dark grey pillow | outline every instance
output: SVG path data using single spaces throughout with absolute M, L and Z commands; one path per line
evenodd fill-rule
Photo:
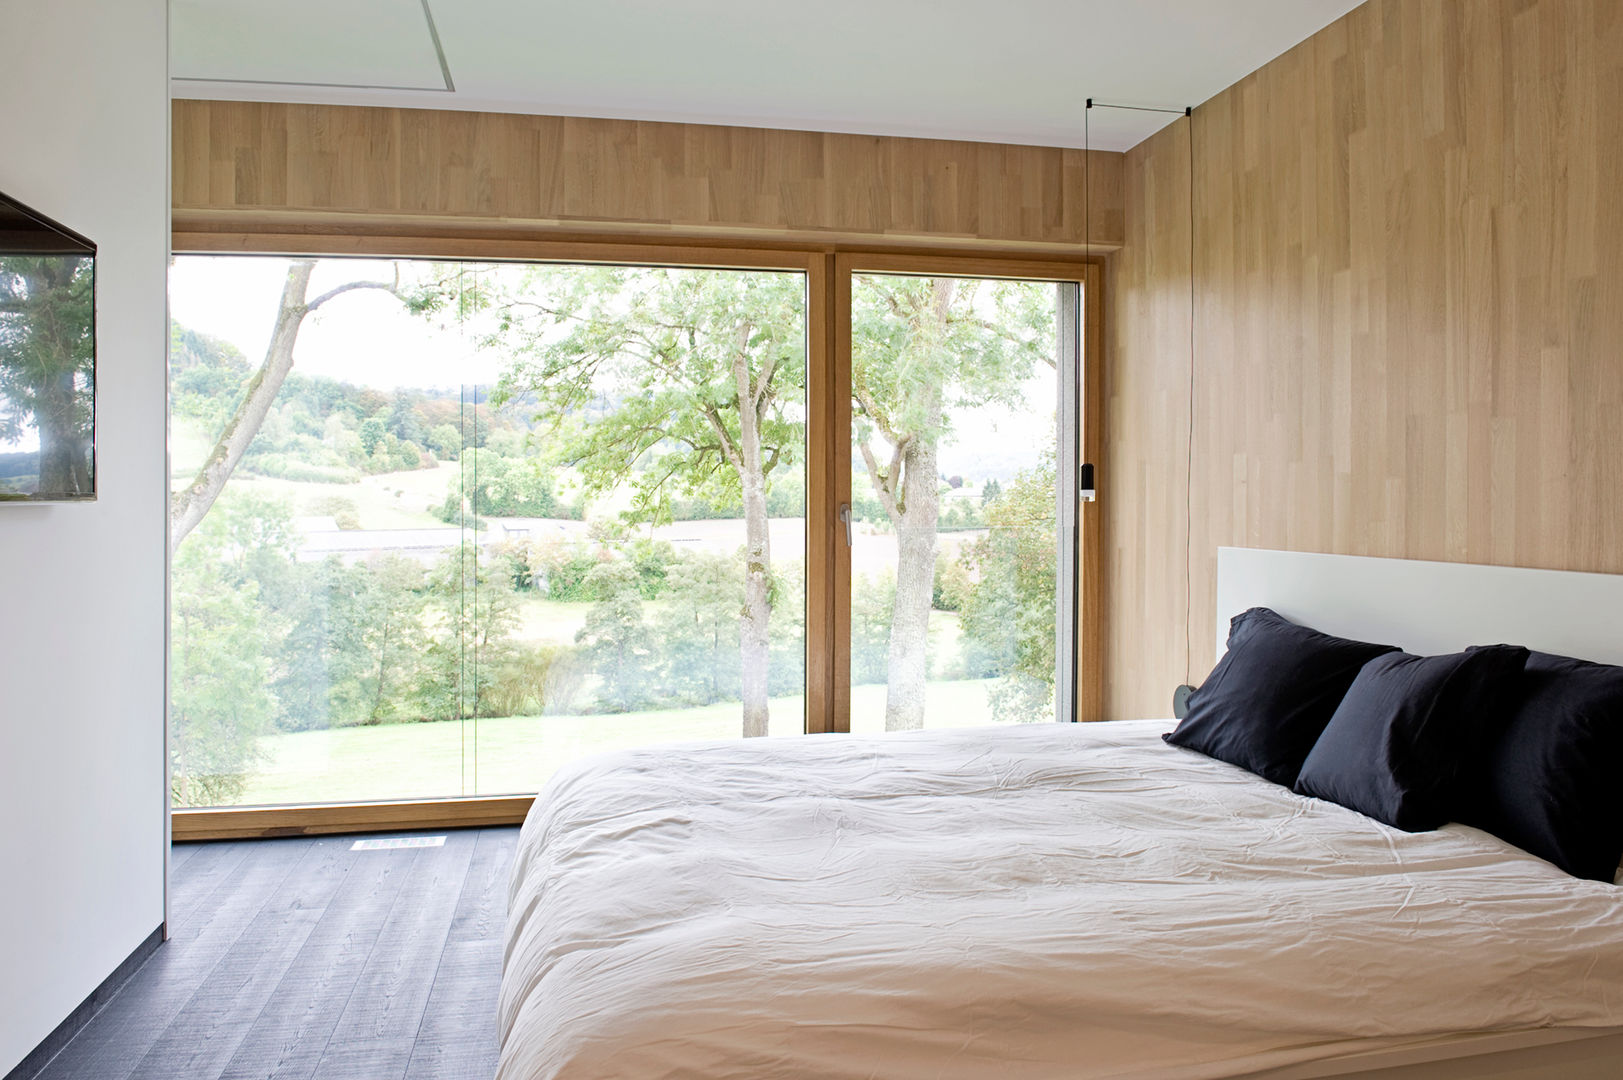
M 1612 882 L 1623 854 L 1623 668 L 1535 652 L 1528 660 L 1512 714 L 1501 737 L 1491 745 L 1480 766 L 1467 780 L 1466 811 L 1460 818 L 1550 862 L 1576 877 Z
M 1358 675 L 1302 767 L 1294 789 L 1299 793 L 1327 799 L 1406 831 L 1426 831 L 1448 822 L 1460 811 L 1458 780 L 1461 767 L 1499 735 L 1517 691 L 1529 651 L 1519 646 L 1498 645 L 1472 648 L 1463 653 L 1424 657 L 1399 652 L 1373 658 Z
M 1338 638 L 1293 623 L 1270 609 L 1257 607 L 1232 618 L 1227 652 L 1190 700 L 1188 715 L 1165 740 L 1241 767 L 1284 786 L 1293 786 L 1303 763 L 1360 670 L 1372 658 L 1398 650 L 1394 647 Z

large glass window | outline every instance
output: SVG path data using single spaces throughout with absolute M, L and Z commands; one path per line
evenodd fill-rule
M 1041 263 L 985 264 L 1033 278 L 961 276 L 951 259 L 789 258 L 754 252 L 766 269 L 252 256 L 178 255 L 171 273 L 171 756 L 176 807 L 359 802 L 535 792 L 560 765 L 588 753 L 666 741 L 1069 719 L 1085 710 L 1075 691 L 1079 530 L 1076 483 L 1081 386 L 1081 269 Z
M 178 256 L 172 269 L 172 768 L 175 806 L 357 801 L 534 791 L 561 763 L 587 752 L 668 740 L 801 732 L 805 721 L 806 277 L 777 271 L 242 257 Z

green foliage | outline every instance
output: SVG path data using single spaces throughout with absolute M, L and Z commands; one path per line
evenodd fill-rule
M 579 540 L 547 539 L 531 545 L 526 552 L 526 559 L 535 588 L 551 599 L 559 601 L 581 601 L 597 599 L 588 583 L 590 573 L 602 559 L 602 552 L 593 545 Z
M 626 712 L 640 709 L 651 699 L 653 635 L 644 620 L 640 577 L 629 561 L 611 560 L 598 563 L 587 575 L 586 587 L 598 598 L 590 608 L 577 638 L 599 679 L 598 700 L 607 712 Z
M 952 560 L 942 553 L 937 555 L 932 588 L 932 607 L 937 611 L 960 612 L 965 601 L 976 588 L 961 560 Z
M 547 715 L 570 712 L 582 690 L 587 672 L 577 649 L 569 645 L 541 643 L 514 650 L 495 671 L 483 695 L 480 714 L 494 716 Z
M 224 503 L 185 539 L 173 561 L 171 616 L 171 786 L 176 806 L 229 803 L 238 797 L 249 774 L 262 757 L 259 738 L 270 730 L 274 704 L 266 686 L 271 667 L 262 647 L 266 619 L 256 573 L 263 572 L 283 538 L 275 522 L 263 527 L 254 521 L 255 507 Z
M 582 509 L 557 498 L 555 473 L 540 461 L 505 458 L 493 449 L 470 449 L 462 454 L 457 477 L 450 482 L 445 500 L 435 512 L 443 522 L 458 523 L 470 507 L 474 517 L 530 517 L 579 520 L 583 515 Z
M 433 466 L 435 456 L 449 461 L 459 457 L 465 439 L 482 448 L 493 434 L 506 438 L 506 445 L 523 447 L 527 423 L 520 414 L 493 416 L 487 403 L 465 401 L 462 389 L 388 391 L 290 372 L 239 467 L 245 473 L 303 482 L 354 483 L 363 474 L 377 474 Z M 171 322 L 171 400 L 174 417 L 196 425 L 212 436 L 232 417 L 256 370 L 233 345 Z
M 772 610 L 769 625 L 770 640 L 769 691 L 772 695 L 803 694 L 806 689 L 806 593 L 804 562 L 780 561 L 774 572 L 772 582 Z M 679 591 L 672 602 L 681 602 Z
M 791 471 L 775 478 L 767 492 L 766 503 L 768 516 L 775 518 L 803 517 L 805 513 L 805 484 L 803 471 Z M 673 498 L 668 503 L 670 521 L 717 520 L 736 520 L 745 516 L 741 499 L 719 504 L 703 498 Z M 879 504 L 870 497 L 873 507 L 877 510 Z
M 855 685 L 887 682 L 889 666 L 888 651 L 896 587 L 895 572 L 887 569 L 874 576 L 856 576 L 853 585 L 851 606 L 850 681 Z
M 441 423 L 432 428 L 427 437 L 427 446 L 442 460 L 457 460 L 462 449 L 462 438 L 458 427 L 448 423 Z
M 589 494 L 629 487 L 633 494 L 630 521 L 670 521 L 672 500 L 686 497 L 719 506 L 735 505 L 742 496 L 740 469 L 754 467 L 741 459 L 741 408 L 752 408 L 760 427 L 762 476 L 798 463 L 804 447 L 804 280 L 797 274 L 600 267 L 539 267 L 519 284 L 516 297 L 495 297 L 489 302 L 501 306 L 501 327 L 491 340 L 514 357 L 491 398 L 495 405 L 522 400 L 533 404 L 554 458 L 577 468 Z
M 379 448 L 383 443 L 388 432 L 384 422 L 381 418 L 374 416 L 365 419 L 361 424 L 359 430 L 359 437 L 363 453 L 369 457 L 375 456 Z
M 1054 302 L 1052 289 L 1011 281 L 858 275 L 853 280 L 852 329 L 853 434 L 860 448 L 881 441 L 893 448 L 919 444 L 936 445 L 952 433 L 952 412 L 992 404 L 1017 405 L 1025 381 L 1038 363 L 1055 364 Z M 877 486 L 888 477 L 887 461 L 875 460 L 882 474 L 870 477 Z
M 744 592 L 737 559 L 701 552 L 687 555 L 669 570 L 668 585 L 674 601 L 664 606 L 656 621 L 656 634 L 663 670 L 661 701 L 694 706 L 738 698 L 741 674 L 740 617 Z
M 428 574 L 429 642 L 422 652 L 418 678 L 419 711 L 423 719 L 446 719 L 491 714 L 488 696 L 515 653 L 510 639 L 519 619 L 512 584 L 514 569 L 507 557 L 483 557 L 471 546 L 450 553 Z
M 960 531 L 984 528 L 985 522 L 980 505 L 974 500 L 957 498 L 946 500 L 946 506 L 938 518 L 938 527 L 940 531 Z
M 332 726 L 394 722 L 416 718 L 419 711 L 412 696 L 420 677 L 420 658 L 427 653 L 432 640 L 424 624 L 428 598 L 422 566 L 413 559 L 381 554 L 361 564 L 346 567 L 331 559 L 326 568 L 327 632 L 324 640 L 329 682 L 327 720 Z
M 252 371 L 247 360 L 235 346 L 223 340 L 187 328 L 171 321 L 170 360 L 170 391 L 171 411 L 175 416 L 199 420 L 212 432 L 224 425 Z
M 1005 719 L 1038 720 L 1051 718 L 1056 666 L 1055 648 L 1057 549 L 1052 458 L 1043 467 L 1023 472 L 986 509 L 989 533 L 970 546 L 963 556 L 963 575 L 976 583 L 961 599 L 961 626 L 972 675 L 996 675 L 1002 680 L 990 698 L 995 713 Z

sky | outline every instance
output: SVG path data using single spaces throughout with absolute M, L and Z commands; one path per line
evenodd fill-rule
M 295 353 L 295 370 L 308 375 L 323 375 L 342 381 L 381 388 L 456 388 L 462 381 L 493 382 L 500 365 L 495 355 L 477 351 L 459 327 L 442 317 L 431 320 L 408 313 L 394 297 L 379 291 L 362 290 L 337 297 L 312 314 L 301 329 Z M 170 270 L 170 316 L 181 325 L 231 342 L 256 366 L 263 358 L 273 327 L 288 261 L 260 256 L 177 256 Z M 385 260 L 323 259 L 314 270 L 308 294 L 312 298 L 338 284 L 360 280 L 393 280 L 393 262 Z
M 476 349 L 470 337 L 448 314 L 430 318 L 409 314 L 395 298 L 381 291 L 362 290 L 338 296 L 309 317 L 300 332 L 295 355 L 295 371 L 378 388 L 455 388 L 461 383 L 493 384 L 502 367 L 499 354 Z M 231 342 L 256 366 L 263 358 L 272 330 L 288 262 L 280 257 L 228 256 L 176 256 L 170 271 L 170 316 L 184 326 Z M 979 481 L 995 476 L 1006 481 L 1017 470 L 1035 463 L 1044 447 L 1053 447 L 1058 381 L 1053 372 L 1043 367 L 1026 383 L 1023 409 L 983 408 L 954 415 L 955 437 L 940 450 L 941 471 Z M 311 298 L 340 283 L 358 280 L 393 280 L 393 264 L 390 260 L 322 259 L 313 274 L 309 291 Z M 477 273 L 502 272 L 485 265 Z M 415 264 L 404 261 L 408 274 Z

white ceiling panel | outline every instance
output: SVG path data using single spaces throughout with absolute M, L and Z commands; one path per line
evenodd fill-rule
M 427 9 L 422 0 L 171 0 L 172 73 L 179 85 L 176 96 L 184 95 L 186 83 L 199 81 L 298 86 L 447 92 L 448 87 Z
M 758 126 L 1065 146 L 1084 145 L 1083 100 L 1176 108 L 1203 102 L 1357 6 L 1358 0 L 661 0 L 402 0 L 392 5 L 378 0 L 173 0 L 177 74 L 206 79 L 265 79 L 274 62 L 293 66 L 292 54 L 309 51 L 305 76 L 275 87 L 218 81 L 177 83 L 177 96 L 404 105 Z M 300 87 L 299 81 L 382 85 L 362 10 L 389 8 L 396 19 L 408 6 L 431 6 L 455 93 Z M 1175 114 L 1094 109 L 1089 120 L 1091 146 L 1125 150 L 1170 121 Z M 274 46 L 187 24 L 221 25 L 220 10 L 258 10 L 260 19 L 286 27 Z M 322 10 L 298 20 L 282 14 L 292 8 Z M 392 23 L 380 40 L 406 40 Z

